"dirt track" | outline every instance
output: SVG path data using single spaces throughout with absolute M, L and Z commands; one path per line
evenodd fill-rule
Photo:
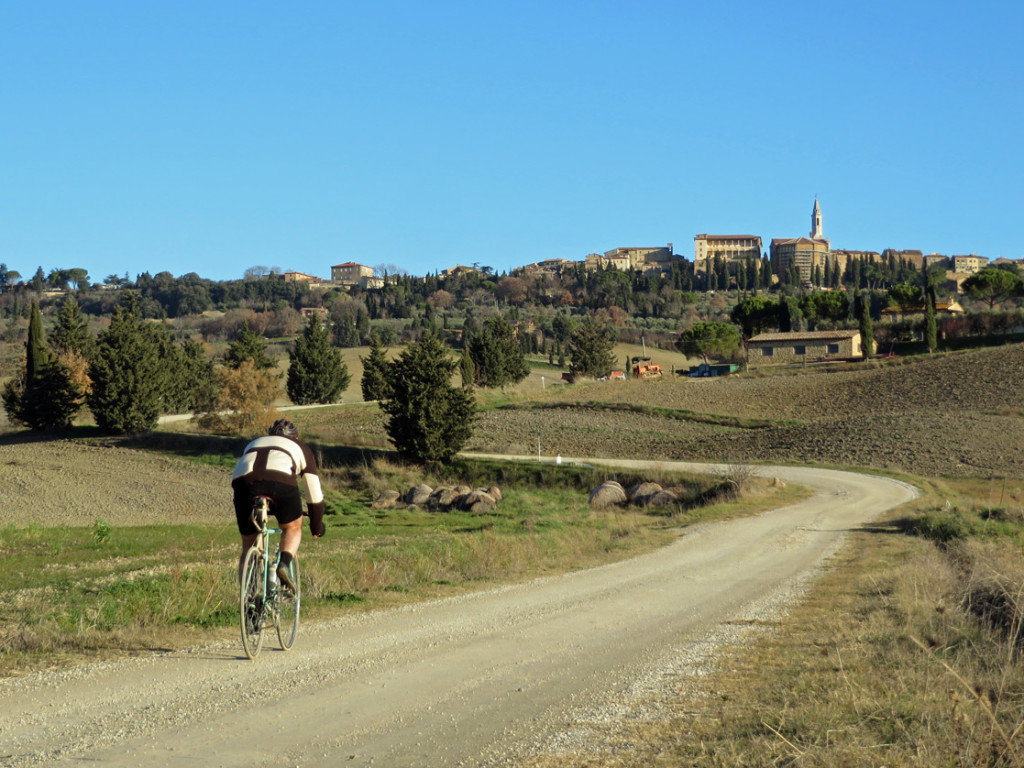
M 771 468 L 771 474 L 820 489 L 813 499 L 760 516 L 692 529 L 674 545 L 644 557 L 582 572 L 396 610 L 352 617 L 304 629 L 292 654 L 268 650 L 254 663 L 242 660 L 237 642 L 0 682 L 0 763 L 11 766 L 81 764 L 82 760 L 113 766 L 217 765 L 222 766 L 338 765 L 411 766 L 508 765 L 542 740 L 570 732 L 579 709 L 617 692 L 642 675 L 665 674 L 723 623 L 754 620 L 766 605 L 783 603 L 840 543 L 844 531 L 913 496 L 912 489 L 892 481 L 815 469 Z

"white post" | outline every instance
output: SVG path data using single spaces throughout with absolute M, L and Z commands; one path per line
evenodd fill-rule
M 538 429 L 537 434 L 537 449 L 538 461 L 542 460 L 541 459 L 541 449 L 540 436 L 540 432 Z

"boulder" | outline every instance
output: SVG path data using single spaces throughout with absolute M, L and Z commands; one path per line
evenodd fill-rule
M 428 485 L 422 483 L 415 486 L 408 491 L 405 498 L 406 503 L 412 505 L 422 505 L 426 504 L 434 490 Z
M 476 513 L 480 513 L 493 511 L 497 505 L 493 497 L 488 494 L 485 489 L 474 489 L 459 498 L 458 505 L 460 509 Z
M 370 505 L 372 509 L 389 509 L 394 508 L 400 497 L 399 491 L 389 490 L 380 494 Z
M 455 488 L 448 486 L 438 486 L 430 496 L 427 502 L 427 506 L 432 509 L 448 510 L 453 507 L 460 495 Z
M 499 487 L 495 485 L 491 485 L 486 491 L 495 501 L 497 503 L 501 501 L 503 497 L 503 493 Z

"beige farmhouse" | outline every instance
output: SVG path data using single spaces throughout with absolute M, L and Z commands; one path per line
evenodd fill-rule
M 752 366 L 761 365 L 795 363 L 809 361 L 847 359 L 863 356 L 860 331 L 855 330 L 763 333 L 750 339 L 747 346 L 748 364 Z

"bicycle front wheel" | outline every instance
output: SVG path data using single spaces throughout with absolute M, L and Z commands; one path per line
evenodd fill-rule
M 260 652 L 263 638 L 264 596 L 264 558 L 257 547 L 253 547 L 248 552 L 243 563 L 240 587 L 240 624 L 243 649 L 249 659 L 255 659 Z
M 276 602 L 277 608 L 277 632 L 281 647 L 286 651 L 292 647 L 296 639 L 299 623 L 301 599 L 301 586 L 299 568 L 297 559 L 292 559 L 291 564 L 292 581 L 295 586 L 294 592 L 282 583 L 278 589 Z

